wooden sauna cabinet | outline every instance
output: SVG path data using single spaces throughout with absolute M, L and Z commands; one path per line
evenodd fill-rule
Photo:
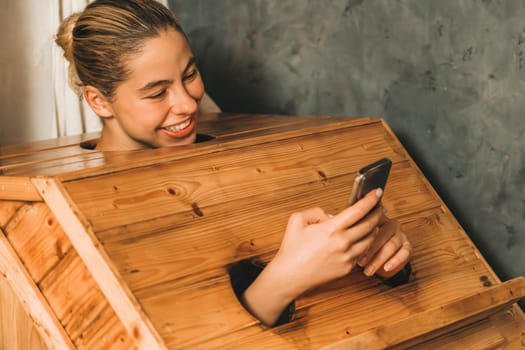
M 0 148 L 0 287 L 1 347 L 8 349 L 370 349 L 396 348 L 431 349 L 515 349 L 525 347 L 525 316 L 515 302 L 525 295 L 524 278 L 500 281 L 384 121 L 372 118 L 291 117 L 272 115 L 212 114 L 200 117 L 198 132 L 204 141 L 188 146 L 127 152 L 99 152 L 88 149 L 95 134 Z M 296 300 L 296 311 L 292 322 L 273 328 L 264 327 L 242 308 L 231 289 L 229 267 L 248 258 L 267 263 L 277 251 L 290 213 L 318 205 L 331 214 L 344 209 L 357 169 L 384 156 L 393 159 L 393 168 L 383 199 L 391 217 L 397 218 L 413 244 L 412 274 L 408 283 L 391 288 L 376 278 L 365 278 L 358 267 L 348 276 L 311 291 Z

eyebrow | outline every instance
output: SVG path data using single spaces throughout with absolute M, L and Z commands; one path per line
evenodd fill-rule
M 148 83 L 144 86 L 138 89 L 137 90 L 137 91 L 142 92 L 147 91 L 159 86 L 164 85 L 172 84 L 174 80 L 157 80 Z M 184 69 L 184 72 L 188 72 L 189 68 L 195 65 L 196 61 L 195 57 L 192 56 L 189 60 Z

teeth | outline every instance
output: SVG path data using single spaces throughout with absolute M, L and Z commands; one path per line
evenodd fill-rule
M 191 119 L 188 119 L 188 120 L 182 123 L 175 125 L 167 127 L 165 127 L 166 130 L 174 132 L 177 132 L 182 130 L 189 126 Z

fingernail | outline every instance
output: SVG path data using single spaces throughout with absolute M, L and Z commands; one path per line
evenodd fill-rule
M 376 195 L 379 197 L 382 195 L 383 191 L 381 188 L 377 188 L 376 191 Z
M 358 260 L 358 264 L 361 268 L 362 267 L 366 264 L 367 260 L 367 258 L 368 257 L 364 256 L 362 257 Z
M 391 263 L 388 263 L 384 265 L 384 270 L 387 272 L 391 270 L 393 266 L 392 265 Z
M 371 265 L 367 266 L 364 270 L 364 274 L 369 277 L 373 275 L 375 271 L 375 269 L 374 265 Z

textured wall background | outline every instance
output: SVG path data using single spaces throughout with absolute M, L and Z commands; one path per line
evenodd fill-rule
M 171 0 L 170 5 L 182 21 L 200 65 L 209 93 L 225 111 L 296 114 L 325 114 L 343 116 L 378 116 L 386 119 L 502 279 L 525 274 L 525 5 L 524 0 L 455 0 L 445 1 L 423 0 L 403 1 L 323 0 L 227 0 L 217 1 L 195 0 Z

